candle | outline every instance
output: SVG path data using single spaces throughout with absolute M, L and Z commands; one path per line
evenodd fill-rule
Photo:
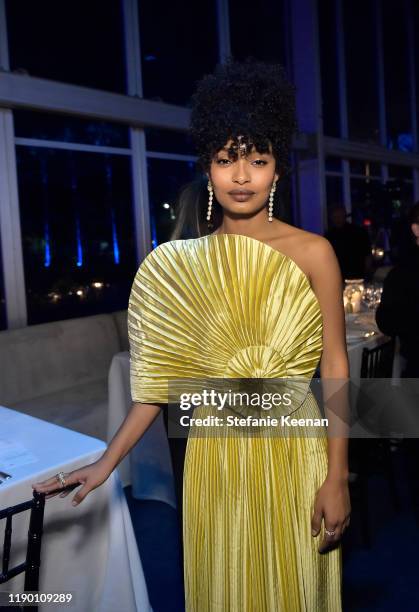
M 360 312 L 361 308 L 361 302 L 362 292 L 359 290 L 355 290 L 352 295 L 351 301 L 352 301 L 353 312 Z

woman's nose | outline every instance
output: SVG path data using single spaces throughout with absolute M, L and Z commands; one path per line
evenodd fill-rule
M 237 183 L 242 184 L 249 181 L 250 177 L 247 160 L 240 158 L 233 166 L 233 171 L 232 180 Z

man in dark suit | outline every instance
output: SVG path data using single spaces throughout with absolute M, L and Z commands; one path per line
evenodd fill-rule
M 347 214 L 346 210 L 341 204 L 333 207 L 331 214 L 331 226 L 324 235 L 331 244 L 334 250 L 339 263 L 343 279 L 365 278 L 371 272 L 372 264 L 371 245 L 368 233 L 366 229 L 349 222 L 346 220 Z
M 410 244 L 404 249 L 404 253 L 399 262 L 388 274 L 384 281 L 382 297 L 381 302 L 376 312 L 376 322 L 380 330 L 388 336 L 398 336 L 400 340 L 400 352 L 406 361 L 406 365 L 401 375 L 404 378 L 419 378 L 419 201 L 410 210 L 408 216 L 408 222 L 410 229 Z M 407 436 L 403 441 L 406 470 L 409 482 L 412 501 L 416 519 L 419 525 L 419 488 L 417 474 L 417 468 L 419 464 L 419 439 Z
M 411 232 L 411 241 L 397 265 L 389 272 L 384 281 L 381 302 L 376 312 L 376 323 L 380 330 L 388 336 L 398 336 L 400 340 L 400 353 L 406 360 L 406 367 L 401 376 L 414 378 L 419 377 L 419 201 L 409 210 L 408 221 Z

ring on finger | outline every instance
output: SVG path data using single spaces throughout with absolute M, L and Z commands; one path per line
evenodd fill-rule
M 60 471 L 60 472 L 56 474 L 56 478 L 58 482 L 60 482 L 61 485 L 64 489 L 66 481 L 65 477 L 64 472 Z
M 330 536 L 334 536 L 336 532 L 333 530 L 334 531 L 329 531 L 329 530 L 325 528 L 325 533 Z

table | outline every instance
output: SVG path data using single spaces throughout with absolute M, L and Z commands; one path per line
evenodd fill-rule
M 73 592 L 73 601 L 65 606 L 66 610 L 74 612 L 113 612 L 118 609 L 130 612 L 152 612 L 148 597 L 145 581 L 128 507 L 118 474 L 115 470 L 102 485 L 90 493 L 78 507 L 72 507 L 71 502 L 75 491 L 65 498 L 54 497 L 46 500 L 42 546 L 39 591 L 57 593 Z M 68 472 L 93 462 L 101 456 L 106 448 L 105 442 L 7 408 L 0 406 L 0 469 L 12 475 L 11 479 L 0 484 L 0 507 L 4 508 L 32 499 L 32 483 L 44 480 L 61 470 Z M 25 560 L 29 511 L 14 516 L 10 568 Z M 24 574 L 23 573 L 0 586 L 0 591 L 23 592 Z M 5 519 L 0 524 L 0 541 L 2 546 L 4 537 Z M 39 612 L 51 612 L 51 606 L 39 604 Z
M 362 358 L 362 353 L 364 348 L 370 349 L 391 339 L 382 333 L 378 328 L 375 321 L 375 310 L 363 310 L 359 313 L 345 316 L 347 346 L 351 380 L 355 382 L 360 380 L 360 374 Z M 402 360 L 399 353 L 399 344 L 396 340 L 396 348 L 393 369 L 393 378 L 400 377 L 400 373 L 402 365 Z M 367 337 L 353 341 L 356 331 L 367 333 L 375 332 L 372 336 Z
M 176 499 L 172 464 L 169 444 L 162 411 L 118 467 L 119 473 L 124 485 L 131 484 L 133 497 L 137 499 L 150 499 L 164 502 L 176 508 Z M 128 350 L 116 354 L 111 363 L 108 382 L 109 403 L 107 436 L 108 442 L 110 441 L 128 414 L 132 404 L 130 389 L 130 358 Z

